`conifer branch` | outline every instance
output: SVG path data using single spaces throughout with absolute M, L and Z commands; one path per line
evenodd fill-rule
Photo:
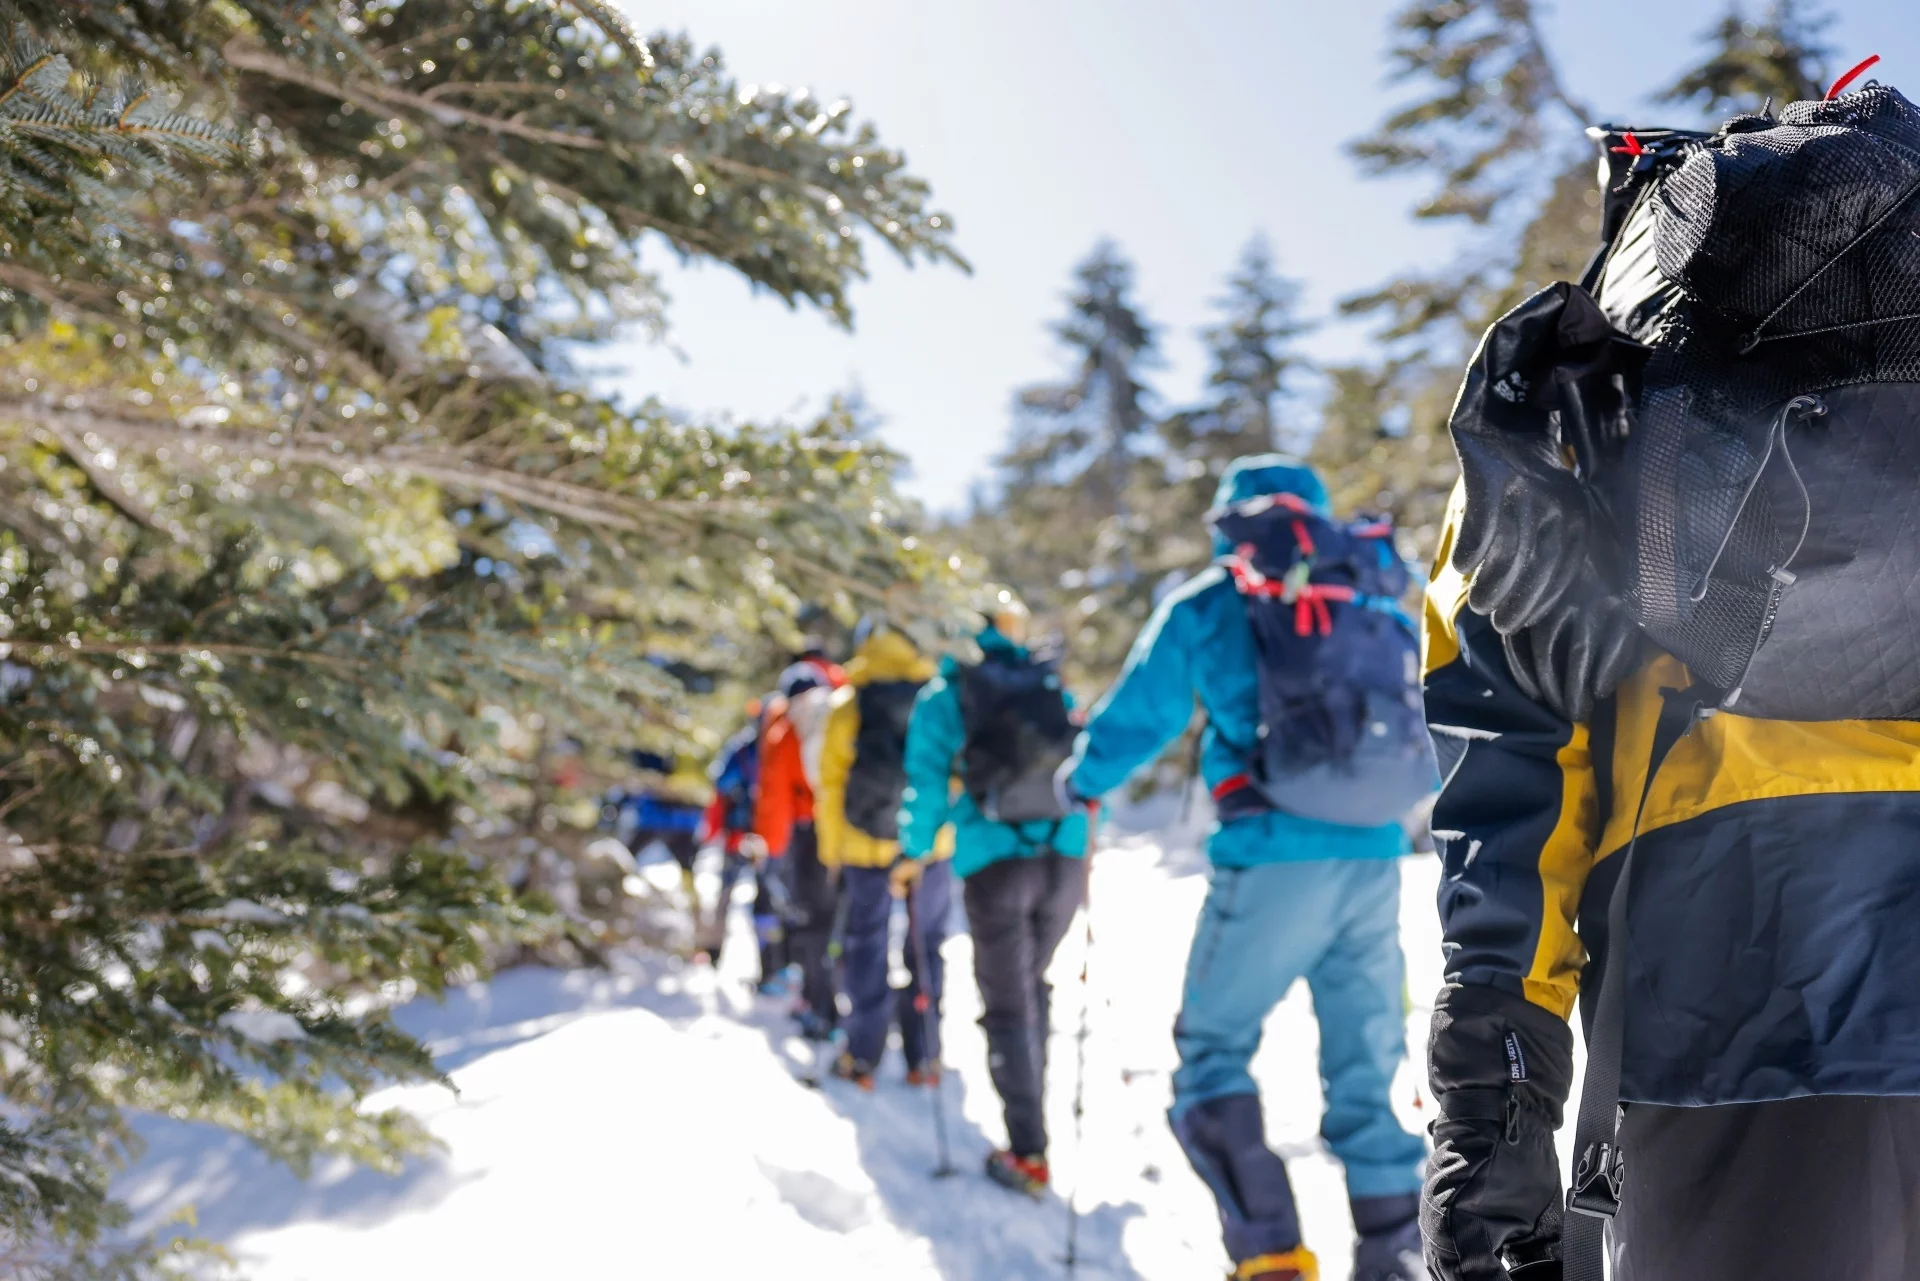
M 222 54 L 236 68 L 279 79 L 375 112 L 393 109 L 412 110 L 443 126 L 463 124 L 533 142 L 586 150 L 604 150 L 606 143 L 595 136 L 528 126 L 516 120 L 468 110 L 382 84 L 363 82 L 333 81 L 312 72 L 287 59 L 244 44 L 232 44 Z

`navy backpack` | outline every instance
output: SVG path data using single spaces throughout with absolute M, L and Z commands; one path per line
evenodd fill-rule
M 1371 827 L 1398 821 L 1435 789 L 1438 781 L 1421 696 L 1418 638 L 1398 602 L 1411 585 L 1409 571 L 1394 547 L 1392 525 L 1384 519 L 1335 522 L 1293 495 L 1260 496 L 1209 514 L 1210 524 L 1235 549 L 1221 561 L 1244 600 L 1257 646 L 1260 711 L 1259 744 L 1245 774 L 1228 779 L 1214 790 L 1225 817 L 1234 811 L 1233 793 L 1301 817 L 1351 826 Z

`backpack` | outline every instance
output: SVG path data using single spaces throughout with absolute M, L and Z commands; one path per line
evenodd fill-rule
M 758 727 L 757 723 L 743 728 L 724 747 L 716 767 L 714 786 L 723 803 L 723 823 L 726 830 L 734 832 L 750 832 L 753 827 L 754 805 L 758 776 Z
M 959 669 L 958 693 L 964 734 L 960 765 L 961 784 L 983 816 L 991 821 L 1012 824 L 1041 821 L 1060 822 L 1067 816 L 1053 786 L 1054 773 L 1071 754 L 1078 729 L 1071 720 L 1062 683 L 1053 661 L 991 652 L 979 664 Z
M 1393 526 L 1385 520 L 1334 522 L 1291 494 L 1263 495 L 1210 514 L 1210 524 L 1235 550 L 1221 561 L 1244 602 L 1256 645 L 1260 712 L 1259 743 L 1244 781 L 1267 805 L 1301 817 L 1350 826 L 1376 826 L 1397 821 L 1435 789 L 1437 777 L 1422 703 L 1417 635 L 1396 602 L 1410 587 L 1409 573 L 1393 545 Z
M 1487 532 L 1457 545 L 1454 563 L 1476 583 L 1472 602 L 1522 655 L 1565 650 L 1540 638 L 1612 603 L 1731 712 L 1768 719 L 1920 718 L 1920 627 L 1915 626 L 1912 589 L 1920 574 L 1920 452 L 1920 110 L 1895 90 L 1878 85 L 1729 121 L 1714 135 L 1627 129 L 1595 130 L 1608 159 L 1604 249 L 1581 283 L 1552 285 L 1488 330 L 1450 424 L 1467 479 L 1467 522 Z M 1622 673 L 1613 671 L 1589 693 L 1604 698 Z
M 898 815 L 906 781 L 904 757 L 909 722 L 922 681 L 889 681 L 860 685 L 854 692 L 859 714 L 859 725 L 854 744 L 854 758 L 846 778 L 843 803 L 846 819 L 853 827 L 877 839 L 890 841 L 898 839 Z
M 803 775 L 810 791 L 818 791 L 821 760 L 824 747 L 827 720 L 830 712 L 834 690 L 826 685 L 816 685 L 788 696 L 785 714 L 799 743 Z

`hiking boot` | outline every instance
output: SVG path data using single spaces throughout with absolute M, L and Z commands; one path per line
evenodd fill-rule
M 807 1041 L 826 1041 L 832 1039 L 835 1029 L 830 1022 L 809 1008 L 802 1008 L 795 1011 L 791 1016 L 796 1025 L 800 1036 Z
M 906 1075 L 906 1084 L 911 1087 L 936 1087 L 941 1083 L 943 1070 L 940 1064 L 925 1064 L 908 1068 Z
M 1319 1273 L 1316 1257 L 1302 1245 L 1284 1253 L 1263 1255 L 1238 1262 L 1227 1281 L 1318 1281 Z
M 850 1082 L 862 1090 L 871 1092 L 875 1087 L 874 1065 L 853 1058 L 850 1054 L 842 1053 L 835 1062 L 832 1068 L 832 1073 L 836 1078 Z
M 1007 1150 L 996 1150 L 988 1155 L 985 1165 L 985 1173 L 993 1181 L 1012 1190 L 1024 1193 L 1037 1199 L 1043 1196 L 1049 1186 L 1049 1171 L 1045 1156 L 1022 1157 Z
M 1360 1236 L 1356 1245 L 1353 1281 L 1426 1281 L 1422 1237 L 1417 1218 L 1392 1229 Z

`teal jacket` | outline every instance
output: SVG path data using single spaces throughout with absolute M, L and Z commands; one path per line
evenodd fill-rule
M 1254 757 L 1260 720 L 1256 644 L 1243 601 L 1225 571 L 1211 566 L 1162 600 L 1135 643 L 1117 683 L 1096 705 L 1069 765 L 1072 790 L 1085 797 L 1099 797 L 1119 787 L 1135 770 L 1153 761 L 1190 723 L 1196 698 L 1207 715 L 1199 767 L 1208 788 L 1245 771 Z M 1407 836 L 1398 822 L 1370 828 L 1345 827 L 1270 810 L 1214 825 L 1207 849 L 1214 865 L 1230 868 L 1306 860 L 1394 858 L 1407 850 Z M 1325 510 L 1325 488 L 1311 469 L 1282 455 L 1268 454 L 1235 459 L 1221 478 L 1216 507 L 1271 493 L 1292 493 Z
M 1056 825 L 1049 822 L 1006 824 L 984 818 L 970 797 L 954 784 L 955 768 L 965 740 L 956 679 L 960 664 L 948 657 L 917 697 L 904 750 L 906 781 L 899 824 L 900 849 L 905 858 L 922 858 L 933 850 L 938 831 L 949 822 L 954 825 L 953 871 L 963 879 L 994 863 L 1010 858 L 1036 856 L 1049 844 L 1057 853 L 1083 857 L 1089 840 L 1086 814 L 1076 811 Z M 990 627 L 976 638 L 983 651 L 1026 654 L 1000 633 Z

